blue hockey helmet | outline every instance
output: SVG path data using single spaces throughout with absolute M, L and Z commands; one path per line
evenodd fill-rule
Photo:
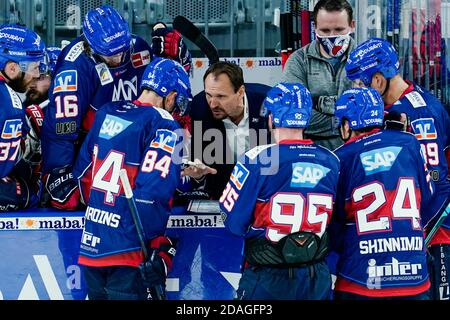
M 384 103 L 380 94 L 374 88 L 355 88 L 346 91 L 339 97 L 336 103 L 335 117 L 337 126 L 341 125 L 343 119 L 347 119 L 351 129 L 361 129 L 366 127 L 379 126 L 383 126 L 384 112 Z
M 112 56 L 122 52 L 127 51 L 130 47 L 131 35 L 128 24 L 122 16 L 114 8 L 109 5 L 103 5 L 89 11 L 86 15 L 83 21 L 83 27 L 82 27 L 85 38 L 95 53 L 106 56 Z
M 390 79 L 399 73 L 399 69 L 400 65 L 398 59 L 398 55 L 391 43 L 383 39 L 377 38 L 372 38 L 358 45 L 349 55 L 345 67 L 348 78 L 353 81 L 358 79 L 362 81 L 367 88 L 371 84 L 373 75 L 377 72 L 380 72 L 386 79 Z
M 191 89 L 189 77 L 182 65 L 175 61 L 170 59 L 155 57 L 152 61 L 146 68 L 143 75 L 140 86 L 141 91 L 145 89 L 155 91 L 159 96 L 166 97 L 170 92 L 174 91 L 177 92 L 176 101 L 176 107 L 181 115 L 184 115 L 187 111 L 192 99 Z
M 263 104 L 261 115 L 266 117 L 271 113 L 273 123 L 276 127 L 297 128 L 306 128 L 309 122 L 312 110 L 312 99 L 309 90 L 300 83 L 278 83 L 268 92 Z
M 47 47 L 46 52 L 47 52 L 48 60 L 48 72 L 51 73 L 53 72 L 57 62 L 58 57 L 62 50 L 61 48 L 57 47 Z
M 33 31 L 23 26 L 10 24 L 0 26 L 0 70 L 4 69 L 7 62 L 10 61 L 16 62 L 20 67 L 23 72 L 27 72 L 29 67 L 29 63 L 34 62 L 39 62 L 39 69 L 40 73 L 45 73 L 47 66 L 45 59 L 46 58 L 45 49 L 45 44 L 39 35 Z

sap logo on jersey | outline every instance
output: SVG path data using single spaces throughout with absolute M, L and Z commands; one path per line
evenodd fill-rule
M 77 91 L 77 71 L 75 70 L 66 70 L 57 74 L 54 81 L 54 86 L 53 93 L 68 92 Z
M 108 140 L 114 137 L 126 129 L 132 122 L 127 121 L 118 117 L 110 115 L 107 115 L 103 121 L 99 135 L 102 138 Z
M 22 121 L 19 119 L 13 119 L 11 120 L 6 120 L 3 129 L 1 136 L 1 138 L 6 139 L 10 139 L 20 137 L 22 134 Z
M 293 163 L 292 166 L 293 172 L 292 170 L 291 187 L 298 187 L 311 188 L 315 187 L 320 180 L 330 171 L 330 169 L 317 164 L 304 162 L 302 163 Z
M 366 175 L 370 175 L 381 172 L 388 171 L 390 170 L 398 155 L 402 149 L 402 147 L 387 147 L 373 150 L 360 154 L 360 159 L 364 168 Z
M 177 135 L 175 132 L 168 130 L 164 129 L 160 129 L 156 131 L 156 136 L 152 141 L 150 145 L 151 147 L 156 148 L 162 149 L 170 153 L 173 153 L 176 143 L 177 139 Z
M 430 140 L 437 139 L 437 133 L 433 118 L 422 118 L 411 122 L 411 126 L 415 135 L 418 140 Z
M 230 181 L 236 186 L 238 190 L 241 190 L 245 182 L 249 175 L 249 171 L 248 170 L 242 163 L 238 162 L 237 162 L 232 172 L 230 177 Z

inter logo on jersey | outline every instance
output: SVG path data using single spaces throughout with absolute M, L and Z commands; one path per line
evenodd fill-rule
M 360 154 L 360 159 L 363 167 L 365 171 L 366 175 L 370 175 L 381 172 L 388 171 L 391 169 L 398 155 L 402 149 L 402 147 L 387 147 L 373 150 Z
M 170 153 L 173 153 L 176 143 L 177 139 L 177 135 L 175 132 L 168 130 L 164 129 L 160 129 L 156 131 L 156 136 L 153 140 L 150 145 L 151 147 L 156 148 L 162 149 Z
M 6 120 L 3 129 L 1 136 L 1 138 L 6 139 L 10 139 L 20 137 L 22 134 L 22 121 L 19 119 L 14 119 L 12 120 Z
M 109 115 L 107 115 L 104 120 L 103 122 L 100 130 L 99 137 L 108 140 L 116 136 L 120 133 L 124 131 L 132 122 L 128 121 L 125 120 L 115 116 Z
M 437 133 L 433 118 L 422 118 L 411 122 L 411 126 L 415 135 L 418 140 L 430 140 L 437 139 Z
M 54 82 L 54 86 L 53 93 L 66 92 L 77 91 L 77 71 L 75 70 L 65 70 L 67 71 L 63 71 L 56 75 Z
M 326 176 L 330 169 L 320 165 L 312 163 L 302 162 L 292 163 L 292 170 L 291 187 L 314 188 L 322 178 Z
M 248 170 L 242 163 L 238 162 L 237 162 L 231 174 L 230 179 L 237 188 L 239 190 L 241 190 L 245 182 L 249 175 L 249 171 Z

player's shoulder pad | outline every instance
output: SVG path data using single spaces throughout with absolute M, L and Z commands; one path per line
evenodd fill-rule
M 152 59 L 151 48 L 147 41 L 140 37 L 136 35 L 132 35 L 132 49 L 130 58 L 134 68 L 139 68 L 146 67 L 150 63 Z
M 276 146 L 276 144 L 266 144 L 268 145 L 263 145 L 257 146 L 253 148 L 245 153 L 245 156 L 251 160 L 255 160 L 261 153 L 261 152 L 274 146 Z
M 320 152 L 324 154 L 324 156 L 323 158 L 327 159 L 328 163 L 330 163 L 335 164 L 338 168 L 340 164 L 340 159 L 336 153 L 335 152 L 337 151 L 332 151 L 320 145 L 317 145 L 317 149 L 319 153 Z
M 64 57 L 64 61 L 71 62 L 75 62 L 81 55 L 85 50 L 84 43 L 84 41 L 79 37 L 73 41 L 65 48 L 64 48 L 62 53 Z
M 350 144 L 351 145 L 345 144 L 344 144 L 334 149 L 336 150 L 331 151 L 326 148 L 319 146 L 323 152 L 327 154 L 327 155 L 332 154 L 332 156 L 329 156 L 331 160 L 332 159 L 337 159 L 338 163 L 337 161 L 338 165 L 339 163 L 349 157 L 347 156 L 350 150 L 351 150 L 353 146 Z
M 106 63 L 102 62 L 101 63 L 97 63 L 95 66 L 95 70 L 101 85 L 103 85 L 102 86 L 113 82 L 115 80 L 114 79 Z
M 7 95 L 5 96 L 9 96 L 10 99 L 2 99 L 2 105 L 6 107 L 8 104 L 14 108 L 15 109 L 19 110 L 23 110 L 23 107 L 21 99 L 15 91 L 5 83 L 1 91 L 6 92 L 2 94 L 2 96 Z M 7 110 L 7 108 L 6 108 L 2 108 L 2 109 L 2 113 L 6 112 L 4 111 L 3 110 Z
M 149 50 L 150 48 L 150 46 L 148 42 L 143 38 L 135 34 L 132 34 L 132 38 L 131 40 L 132 44 L 133 52 L 136 52 L 145 49 Z
M 158 113 L 161 118 L 167 120 L 171 121 L 175 121 L 173 117 L 169 112 L 162 108 L 156 107 L 152 107 L 152 109 L 153 109 Z
M 95 118 L 96 120 L 106 116 L 106 114 L 111 113 L 113 113 L 115 109 L 116 111 L 117 105 L 117 101 L 115 102 L 110 102 L 103 105 L 95 111 Z
M 404 131 L 394 130 L 385 130 L 385 132 L 389 134 L 389 140 L 392 141 L 396 141 L 396 143 L 400 145 L 413 144 L 415 145 L 420 143 L 416 136 L 413 133 Z
M 414 90 L 413 90 L 405 95 L 405 99 L 407 99 L 413 108 L 419 108 L 426 107 L 427 105 L 427 101 L 425 93 L 419 86 L 414 86 Z

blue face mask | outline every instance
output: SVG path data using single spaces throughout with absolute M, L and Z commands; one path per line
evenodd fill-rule
M 350 44 L 351 37 L 350 32 L 344 35 L 332 36 L 322 36 L 316 35 L 319 42 L 327 54 L 332 57 L 341 57 L 347 50 Z

